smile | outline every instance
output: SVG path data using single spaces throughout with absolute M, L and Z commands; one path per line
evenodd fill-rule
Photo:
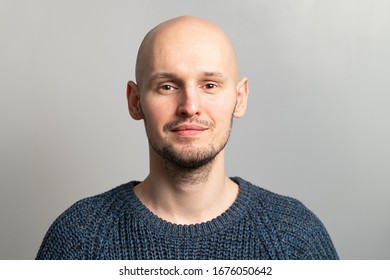
M 208 129 L 206 128 L 198 125 L 190 124 L 182 124 L 170 130 L 173 132 L 178 136 L 183 137 L 191 137 L 196 136 L 200 134 L 204 131 Z

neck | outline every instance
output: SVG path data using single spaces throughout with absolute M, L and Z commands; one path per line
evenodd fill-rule
M 151 158 L 150 173 L 142 183 L 135 187 L 135 193 L 145 206 L 155 214 L 163 219 L 176 224 L 194 224 L 208 221 L 218 216 L 227 210 L 234 202 L 238 194 L 238 186 L 228 178 L 226 177 L 224 169 L 224 151 L 221 151 L 212 161 L 196 169 L 178 168 L 160 158 Z

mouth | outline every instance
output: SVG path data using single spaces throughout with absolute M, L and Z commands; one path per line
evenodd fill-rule
M 202 126 L 191 124 L 182 124 L 171 129 L 171 131 L 180 137 L 192 137 L 196 136 L 200 134 L 204 131 L 208 129 Z

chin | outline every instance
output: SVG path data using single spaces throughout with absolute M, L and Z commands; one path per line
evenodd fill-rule
M 214 149 L 210 147 L 207 149 L 203 149 L 191 147 L 188 147 L 180 149 L 176 149 L 169 145 L 164 147 L 161 151 L 161 155 L 168 161 L 173 164 L 179 167 L 186 168 L 198 168 L 213 161 L 213 160 L 218 153 Z

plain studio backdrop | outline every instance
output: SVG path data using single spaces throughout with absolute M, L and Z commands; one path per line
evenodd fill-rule
M 39 1 L 1 0 L 0 5 L 0 105 L 1 122 L 0 171 L 0 259 L 33 259 L 48 228 L 57 216 L 79 199 L 100 193 L 133 179 L 142 180 L 148 174 L 148 154 L 143 122 L 132 120 L 128 114 L 125 93 L 127 80 L 134 79 L 134 64 L 139 45 L 146 32 L 161 21 L 184 14 L 204 17 L 219 25 L 229 34 L 237 49 L 242 75 L 248 76 L 250 83 L 249 107 L 243 119 L 235 120 L 231 138 L 227 148 L 227 171 L 229 176 L 240 176 L 272 191 L 299 199 L 320 218 L 328 230 L 342 259 L 390 259 L 390 77 L 390 0 L 275 0 L 229 1 L 225 0 L 163 1 L 139 0 Z

